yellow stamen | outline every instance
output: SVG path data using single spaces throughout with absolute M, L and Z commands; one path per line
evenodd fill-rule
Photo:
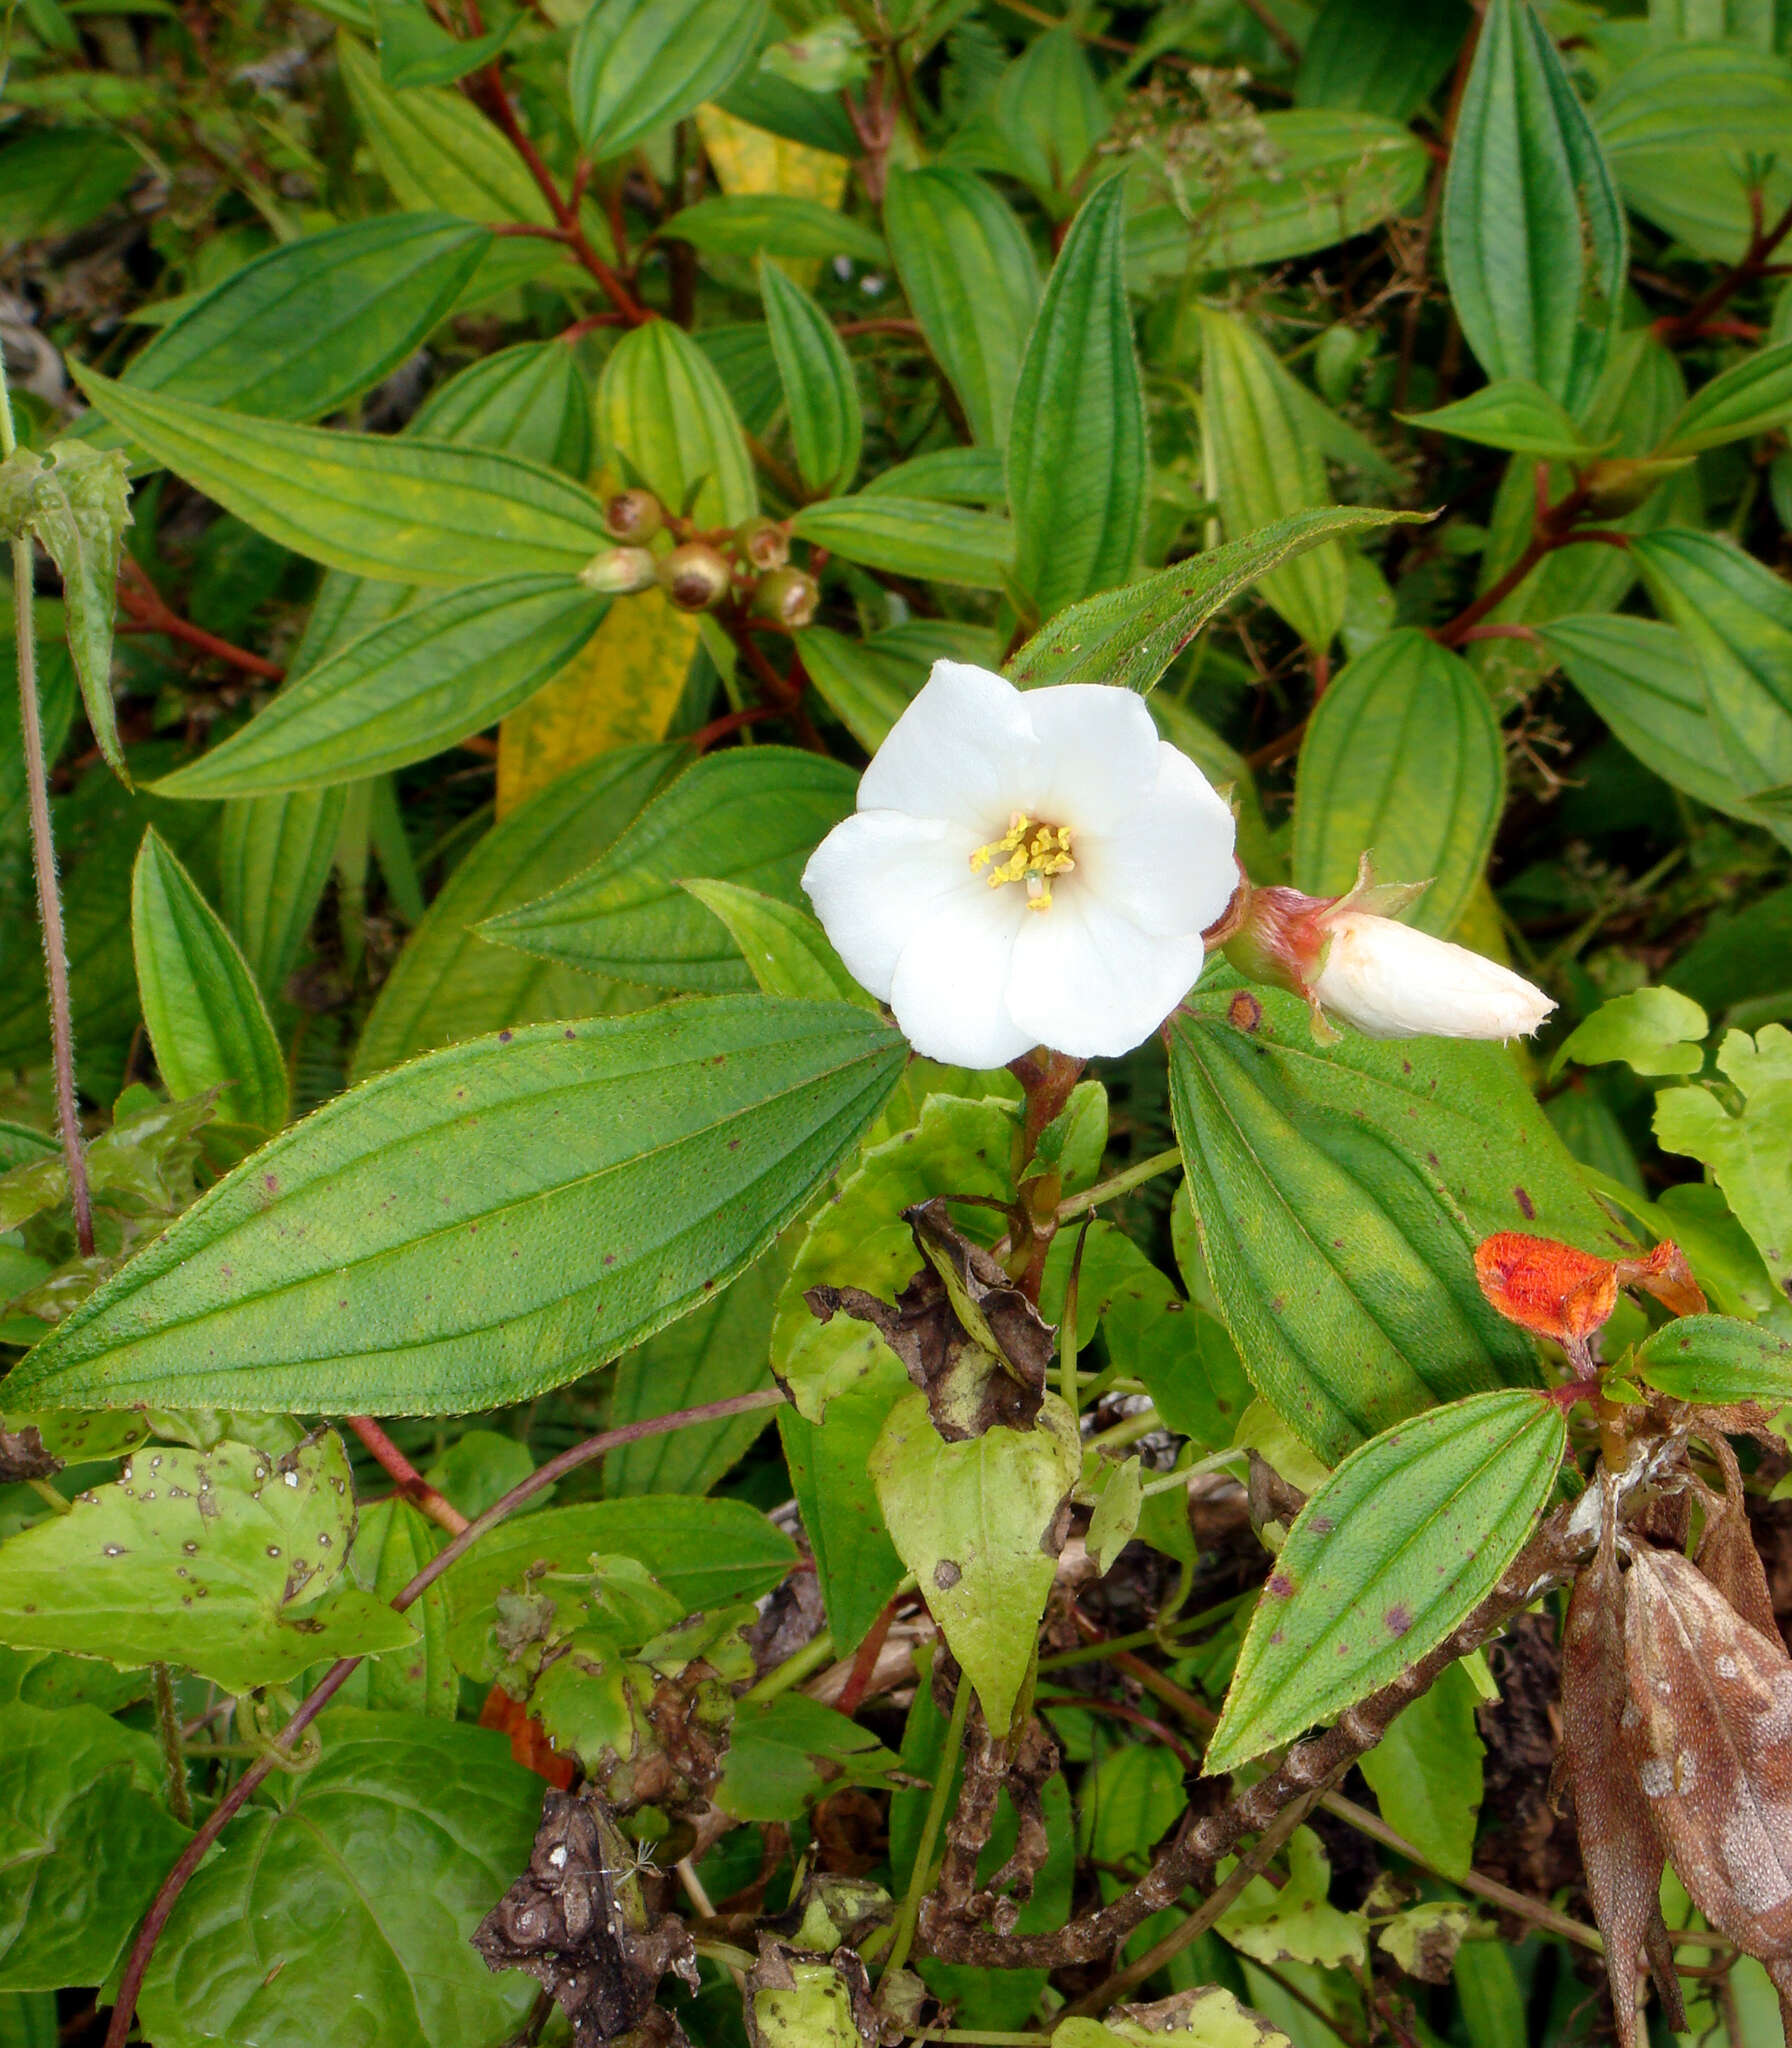
M 1027 909 L 1046 912 L 1052 905 L 1051 877 L 1072 871 L 1076 864 L 1070 853 L 1071 832 L 1069 827 L 1037 824 L 1019 811 L 1012 814 L 1007 834 L 973 851 L 969 862 L 974 871 L 989 866 L 988 883 L 994 889 L 1014 881 L 1024 883 Z

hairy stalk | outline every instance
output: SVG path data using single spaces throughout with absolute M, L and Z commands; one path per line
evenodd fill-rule
M 290 1764 L 294 1743 L 317 1718 L 363 1659 L 356 1655 L 339 1660 L 300 1705 L 274 1742 L 238 1779 L 195 1834 L 159 1888 L 129 1950 L 103 2048 L 126 2048 L 142 1983 L 161 1934 L 184 1887 L 231 1820 L 278 1764 Z M 585 1440 L 545 1463 L 462 1529 L 394 1598 L 390 1605 L 400 1613 L 409 1607 L 482 1537 L 530 1499 L 571 1472 L 613 1450 L 648 1437 L 781 1404 L 785 1397 L 777 1389 L 767 1389 L 628 1424 Z
M 1059 1204 L 1057 1218 L 1060 1225 L 1142 1185 L 1154 1178 L 1178 1168 L 1182 1162 L 1179 1148 L 1172 1147 L 1154 1154 Z
M 31 839 L 49 1001 L 58 1124 L 69 1183 L 78 1247 L 83 1257 L 93 1256 L 94 1242 L 91 1198 L 77 1103 L 71 1005 L 65 937 L 57 874 L 36 676 L 33 546 L 29 536 L 21 535 L 11 542 L 12 582 L 21 727 Z M 17 446 L 10 398 L 0 357 L 0 461 L 12 456 Z
M 371 1417 L 358 1415 L 346 1418 L 349 1427 L 380 1466 L 393 1480 L 399 1492 L 424 1514 L 455 1536 L 468 1528 L 468 1520 L 420 1474 L 401 1450 Z
M 169 1805 L 174 1818 L 183 1826 L 190 1827 L 194 1821 L 181 1728 L 170 1669 L 166 1663 L 156 1662 L 151 1667 L 158 1730 L 166 1761 Z

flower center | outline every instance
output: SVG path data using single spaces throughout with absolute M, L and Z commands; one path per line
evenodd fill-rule
M 1006 834 L 971 853 L 970 864 L 974 871 L 989 866 L 988 883 L 993 889 L 1015 881 L 1024 883 L 1027 909 L 1042 912 L 1050 909 L 1052 901 L 1051 877 L 1072 871 L 1076 864 L 1071 855 L 1071 828 L 1037 822 L 1018 811 L 1012 814 Z

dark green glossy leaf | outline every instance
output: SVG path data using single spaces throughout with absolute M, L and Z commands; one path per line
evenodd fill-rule
M 68 1705 L 56 1710 L 13 1702 L 0 1708 L 0 1994 L 37 1990 L 53 1992 L 80 1981 L 106 1979 L 187 1834 L 163 1809 L 160 1794 L 167 1778 L 159 1747 L 147 1731 L 128 1730 L 91 1705 Z
M 1221 1719 L 1205 1755 L 1206 1770 L 1222 1772 L 1289 1740 L 1383 1686 L 1437 1645 L 1490 1592 L 1525 1541 L 1553 1488 L 1567 1442 L 1563 1414 L 1540 1394 L 1518 1389 L 1485 1393 L 1415 1417 L 1361 1447 L 1309 1498 L 1281 1550 L 1246 1637 Z
M 758 50 L 768 15 L 763 0 L 626 0 L 596 0 L 583 16 L 573 40 L 569 88 L 575 125 L 588 152 L 602 159 L 617 157 L 657 129 L 668 127 L 726 89 Z
M 799 473 L 808 488 L 822 493 L 848 488 L 858 465 L 863 425 L 861 403 L 852 364 L 830 320 L 816 301 L 771 264 L 761 270 L 767 322 L 783 388 Z
M 1098 188 L 1080 210 L 1052 268 L 1020 369 L 1007 447 L 1009 501 L 1015 529 L 1015 577 L 1044 619 L 1076 600 L 1128 580 L 1137 558 L 1143 521 L 1147 466 L 1143 396 L 1122 269 L 1123 180 L 1115 178 Z
M 1500 732 L 1485 692 L 1463 660 L 1442 647 L 1416 627 L 1397 628 L 1342 671 L 1315 709 L 1299 756 L 1293 862 L 1295 886 L 1313 894 L 1341 895 L 1353 885 L 1361 853 L 1373 852 L 1377 874 L 1388 881 L 1433 881 L 1405 921 L 1442 936 L 1451 932 L 1484 873 L 1503 805 L 1506 775 Z
M 956 392 L 977 442 L 1000 448 L 1007 440 L 1016 384 L 1040 295 L 1038 271 L 1027 237 L 1009 207 L 989 185 L 967 171 L 932 167 L 891 173 L 885 198 L 884 225 L 903 288 L 931 348 Z
M 279 245 L 230 274 L 167 326 L 129 363 L 122 380 L 132 388 L 192 399 L 208 406 L 284 420 L 309 420 L 336 411 L 406 361 L 459 299 L 492 242 L 487 230 L 448 212 L 386 214 Z
M 1429 515 L 1353 507 L 1328 507 L 1299 513 L 1068 609 L 1028 641 L 1007 665 L 1007 673 L 1022 688 L 1074 682 L 1105 682 L 1148 692 L 1196 633 L 1232 599 L 1279 565 L 1335 537 L 1368 532 L 1389 524 L 1420 521 Z
M 327 565 L 418 584 L 453 584 L 501 574 L 573 574 L 609 545 L 596 498 L 564 476 L 513 456 L 437 442 L 340 432 L 254 419 L 115 383 L 81 370 L 82 387 L 96 406 L 161 462 L 271 539 Z
M 11 247 L 51 233 L 70 233 L 88 224 L 123 196 L 143 172 L 143 160 L 123 136 L 97 126 L 33 129 L 15 134 L 0 161 L 0 241 Z
M 1680 1317 L 1652 1333 L 1635 1352 L 1634 1369 L 1645 1383 L 1672 1399 L 1719 1406 L 1754 1401 L 1773 1411 L 1792 1400 L 1792 1341 L 1772 1330 L 1725 1316 L 1700 1314 Z
M 407 942 L 370 1012 L 354 1057 L 351 1076 L 357 1081 L 426 1050 L 495 1030 L 559 1018 L 612 1014 L 641 1006 L 646 996 L 570 967 L 486 942 L 477 929 L 485 920 L 543 895 L 596 861 L 681 764 L 680 750 L 670 747 L 618 749 L 578 765 L 496 825 L 454 871 Z
M 183 1890 L 145 1982 L 140 2007 L 144 2030 L 162 2048 L 201 2048 L 201 2044 L 341 2040 L 348 2025 L 385 2048 L 440 2048 L 445 2042 L 501 2044 L 522 2024 L 538 1987 L 518 1971 L 492 1976 L 469 1942 L 473 1929 L 526 1864 L 541 1805 L 542 1781 L 510 1759 L 500 1733 L 408 1715 L 333 1708 L 322 1721 L 323 1755 L 279 1807 L 253 1806 L 234 1820 L 222 1846 Z
M 152 827 L 146 834 L 134 869 L 132 891 L 133 946 L 144 1017 L 162 1077 L 174 1098 L 185 1100 L 219 1088 L 218 1115 L 224 1121 L 271 1133 L 286 1124 L 289 1086 L 284 1057 L 250 966 L 226 926 Z
M 596 864 L 548 895 L 483 923 L 486 938 L 535 955 L 646 986 L 715 992 L 752 986 L 753 978 L 722 924 L 682 886 L 696 878 L 729 880 L 795 902 L 801 872 L 815 845 L 851 808 L 857 778 L 844 764 L 788 749 L 756 746 L 704 758 L 652 803 Z
M 1529 378 L 1575 410 L 1591 391 L 1607 356 L 1624 280 L 1626 240 L 1623 213 L 1597 137 L 1532 0 L 1490 0 L 1458 118 L 1442 204 L 1442 252 L 1446 278 L 1465 337 L 1490 378 Z
M 1473 1278 L 1473 1246 L 1496 1229 L 1526 1229 L 1606 1252 L 1623 1243 L 1590 1195 L 1509 1058 L 1497 1046 L 1433 1039 L 1373 1041 L 1351 1032 L 1329 1049 L 1314 1045 L 1304 1004 L 1219 972 L 1170 1023 L 1172 1102 L 1203 1250 L 1219 1308 L 1254 1384 L 1311 1448 L 1328 1461 L 1428 1403 L 1532 1377 L 1530 1342 L 1489 1310 Z
M 161 794 L 190 799 L 212 799 L 337 786 L 423 759 L 493 724 L 561 670 L 597 629 L 610 603 L 562 574 L 504 577 L 423 598 L 308 670 L 282 691 L 245 727 L 157 786 Z
M 654 1333 L 753 1261 L 855 1145 L 901 1072 L 904 1042 L 861 1008 L 748 997 L 670 1005 L 642 1016 L 532 1027 L 471 1042 L 408 1064 L 342 1095 L 247 1160 L 61 1325 L 15 1371 L 8 1398 L 73 1405 L 151 1400 L 268 1409 L 411 1413 L 482 1408 L 565 1382 Z
M 1299 105 L 1373 112 L 1403 123 L 1418 111 L 1445 77 L 1473 17 L 1464 0 L 1327 0 L 1307 35 L 1295 81 L 1295 95 Z

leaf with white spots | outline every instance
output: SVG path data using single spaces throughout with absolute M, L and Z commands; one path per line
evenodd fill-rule
M 1253 1617 L 1220 1722 L 1205 1757 L 1208 1772 L 1226 1771 L 1337 1715 L 1392 1680 L 1434 1648 L 1491 1592 L 1529 1534 L 1553 1487 L 1566 1442 L 1562 1411 L 1536 1392 L 1519 1389 L 1485 1393 L 1432 1410 L 1381 1434 L 1352 1454 L 1309 1499 L 1286 1539 Z
M 1783 1646 L 1743 1620 L 1704 1575 L 1679 1553 L 1638 1549 L 1625 1580 L 1625 1647 L 1630 1697 L 1623 1720 L 1636 1719 L 1637 1777 L 1656 1830 L 1690 1896 L 1709 1922 L 1748 1953 L 1767 1960 L 1792 1956 L 1792 1662 Z
M 186 1667 L 233 1693 L 290 1679 L 308 1666 L 340 1656 L 408 1648 L 416 1634 L 413 1622 L 351 1585 L 318 1604 L 342 1576 L 356 1525 L 349 1468 L 340 1440 L 329 1433 L 276 1460 L 248 1445 L 226 1441 L 205 1452 L 169 1447 L 141 1450 L 122 1468 L 119 1481 L 77 1496 L 67 1514 L 49 1516 L 0 1545 L 0 1644 L 96 1657 L 126 1668 L 160 1660 Z

